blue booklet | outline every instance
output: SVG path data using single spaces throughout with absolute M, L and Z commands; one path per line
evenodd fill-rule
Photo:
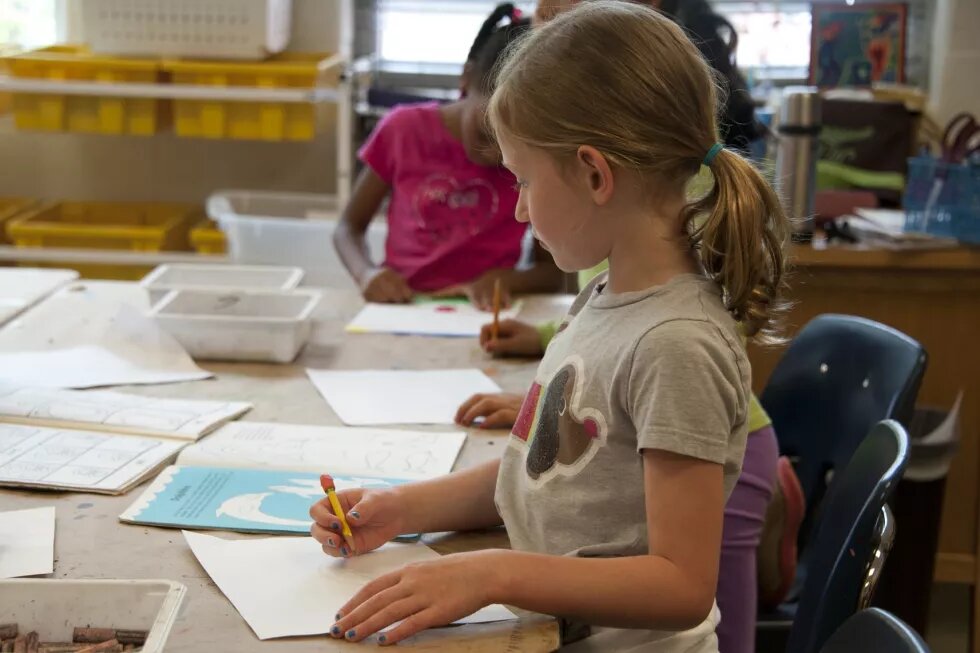
M 308 513 L 311 505 L 324 497 L 317 473 L 231 468 L 170 466 L 164 469 L 136 501 L 119 517 L 122 522 L 188 529 L 215 529 L 256 533 L 308 534 L 312 523 Z M 338 490 L 359 487 L 367 489 L 392 487 L 409 481 L 401 479 L 333 476 Z

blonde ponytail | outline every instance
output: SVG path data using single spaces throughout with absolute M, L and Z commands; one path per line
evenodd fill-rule
M 692 243 L 698 251 L 703 270 L 723 289 L 726 306 L 736 320 L 742 324 L 746 335 L 764 343 L 779 342 L 776 316 L 785 308 L 779 298 L 783 283 L 785 242 L 788 235 L 788 223 L 776 193 L 752 164 L 732 150 L 721 150 L 710 161 L 714 182 L 711 192 L 686 207 L 685 218 L 693 227 L 691 233 Z

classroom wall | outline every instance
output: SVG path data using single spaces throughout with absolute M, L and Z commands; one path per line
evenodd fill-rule
M 269 143 L 180 139 L 169 134 L 145 138 L 15 132 L 10 115 L 0 118 L 0 195 L 20 195 L 44 198 L 199 201 L 218 188 L 235 188 L 335 192 L 336 153 L 333 107 L 324 107 L 319 137 L 308 143 Z M 350 6 L 348 0 L 294 0 L 293 39 L 289 49 L 300 51 L 351 51 Z M 69 3 L 68 30 L 69 40 L 85 41 L 75 3 Z
M 980 0 L 936 0 L 936 17 L 932 39 L 933 47 L 931 66 L 930 110 L 942 125 L 958 112 L 968 110 L 980 116 L 980 85 L 977 72 L 980 68 L 980 41 L 977 37 L 980 32 Z

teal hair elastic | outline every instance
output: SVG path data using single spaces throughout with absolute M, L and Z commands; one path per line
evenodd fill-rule
M 718 154 L 720 152 L 724 149 L 724 145 L 721 143 L 715 143 L 708 151 L 703 160 L 702 163 L 705 166 L 710 167 Z

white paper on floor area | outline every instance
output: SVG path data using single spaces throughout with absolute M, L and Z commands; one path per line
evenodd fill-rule
M 178 342 L 141 313 L 149 306 L 145 291 L 136 284 L 86 282 L 71 284 L 0 329 L 0 381 L 28 386 L 81 389 L 117 385 L 168 383 L 204 379 L 213 376 L 197 366 Z
M 53 573 L 55 522 L 55 507 L 47 507 L 5 512 L 0 512 L 0 579 Z
M 492 313 L 480 310 L 470 304 L 456 301 L 443 303 L 434 301 L 416 304 L 397 305 L 393 304 L 368 303 L 346 327 L 347 331 L 357 333 L 390 333 L 406 335 L 416 335 L 462 337 L 479 337 L 482 326 L 493 321 Z M 500 319 L 515 318 L 520 310 L 520 304 L 516 303 L 510 308 L 500 312 Z
M 435 478 L 450 473 L 465 441 L 465 433 L 298 425 L 254 422 L 234 422 L 226 425 L 212 435 L 189 447 L 180 454 L 178 463 L 185 466 L 222 467 L 327 473 L 339 476 L 420 480 Z
M 464 401 L 476 393 L 500 393 L 500 387 L 482 372 L 476 369 L 429 370 L 422 371 L 392 370 L 329 371 L 308 369 L 307 374 L 317 389 L 345 424 L 355 425 L 414 424 L 453 424 L 456 411 Z
M 9 267 L 11 268 L 0 268 L 0 326 L 32 306 L 62 286 L 71 282 L 78 278 L 78 272 L 71 270 Z
M 332 625 L 333 615 L 366 583 L 382 575 L 396 570 L 407 564 L 436 559 L 440 556 L 424 545 L 389 543 L 371 553 L 346 560 L 327 556 L 312 537 L 277 537 L 258 539 L 226 540 L 209 535 L 183 531 L 186 541 L 202 566 L 260 639 L 295 636 L 326 634 Z M 517 618 L 514 614 L 501 605 L 493 605 L 455 623 L 484 623 Z

